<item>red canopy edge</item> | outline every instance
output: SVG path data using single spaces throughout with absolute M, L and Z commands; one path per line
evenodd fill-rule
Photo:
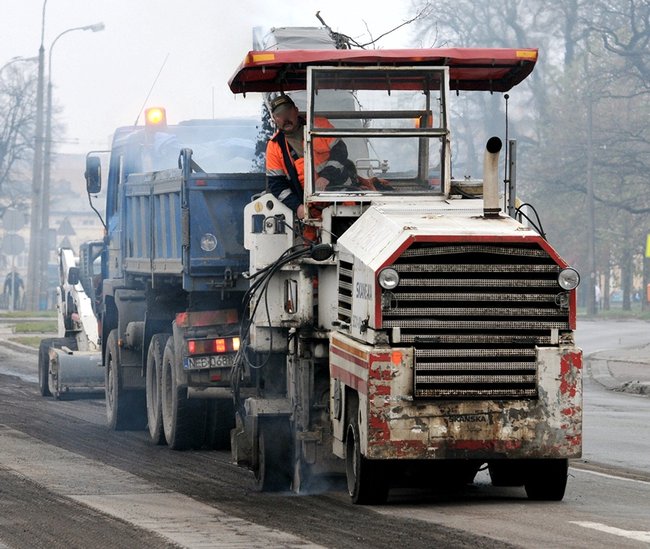
M 351 50 L 292 50 L 250 51 L 229 82 L 230 89 L 235 93 L 286 91 L 306 89 L 306 66 L 353 66 L 357 65 L 398 66 L 450 66 L 450 89 L 455 90 L 476 90 L 505 92 L 521 82 L 532 72 L 538 57 L 538 49 L 476 48 L 441 48 L 433 49 Z

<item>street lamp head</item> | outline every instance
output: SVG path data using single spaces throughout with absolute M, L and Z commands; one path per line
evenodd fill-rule
M 101 31 L 105 29 L 105 26 L 103 22 L 99 22 L 99 23 L 94 24 L 83 27 L 83 30 L 90 30 L 93 32 L 97 32 Z

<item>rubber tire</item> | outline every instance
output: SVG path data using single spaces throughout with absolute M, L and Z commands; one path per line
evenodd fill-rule
M 56 340 L 55 338 L 48 338 L 46 339 L 42 339 L 39 345 L 38 366 L 38 371 L 39 391 L 42 397 L 46 397 L 53 396 L 49 388 L 49 349 Z
M 287 491 L 291 488 L 292 476 L 291 428 L 288 419 L 271 419 L 267 418 L 259 421 L 258 430 L 257 467 L 255 472 L 256 486 L 259 491 L 266 492 L 276 492 Z
M 126 390 L 122 388 L 122 373 L 119 361 L 118 336 L 116 328 L 109 333 L 106 344 L 105 367 L 105 397 L 108 427 L 116 431 L 125 430 L 143 430 L 146 426 L 146 401 L 145 392 L 141 390 Z
M 526 469 L 524 463 L 520 460 L 511 460 L 505 459 L 488 463 L 488 468 L 491 480 L 493 486 L 498 487 L 516 487 L 525 485 Z
M 176 356 L 173 337 L 169 337 L 163 355 L 161 403 L 164 434 L 170 449 L 177 450 L 198 449 L 204 444 L 206 421 L 207 417 L 205 400 L 187 398 L 187 385 L 181 385 L 177 379 Z
M 215 450 L 229 450 L 231 443 L 231 431 L 235 426 L 235 418 L 234 403 L 232 400 L 218 399 L 207 402 L 207 416 L 205 440 L 208 447 Z
M 170 336 L 169 334 L 160 333 L 153 336 L 150 342 L 147 355 L 146 374 L 146 394 L 147 416 L 148 429 L 152 442 L 157 445 L 161 445 L 166 444 L 162 419 L 162 382 L 162 373 L 163 355 L 166 343 Z
M 361 454 L 359 429 L 356 422 L 351 422 L 348 427 L 346 442 L 346 473 L 348 490 L 352 503 L 362 505 L 376 505 L 385 503 L 387 499 L 389 490 L 389 484 L 385 469 L 385 464 L 381 462 L 367 459 Z
M 524 484 L 527 495 L 529 499 L 539 501 L 560 501 L 564 498 L 568 475 L 568 459 L 548 459 L 544 460 L 531 460 L 527 474 L 527 478 Z

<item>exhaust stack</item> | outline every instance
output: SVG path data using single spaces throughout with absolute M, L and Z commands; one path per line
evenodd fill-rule
M 483 180 L 484 217 L 496 217 L 500 214 L 498 185 L 498 175 L 499 153 L 502 147 L 502 142 L 500 138 L 493 136 L 487 142 L 484 157 Z

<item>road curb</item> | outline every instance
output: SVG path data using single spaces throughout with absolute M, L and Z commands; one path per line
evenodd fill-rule
M 609 369 L 607 360 L 598 358 L 593 354 L 586 357 L 585 360 L 587 366 L 587 370 L 593 380 L 609 390 L 616 391 L 621 390 L 622 384 L 617 379 L 613 377 Z
M 585 360 L 588 372 L 591 378 L 605 388 L 612 391 L 646 395 L 650 395 L 650 383 L 637 380 L 621 381 L 613 376 L 609 367 L 610 359 L 604 358 L 598 358 L 596 353 L 586 357 Z M 624 362 L 619 359 L 610 362 Z M 639 362 L 630 360 L 630 362 Z
M 15 342 L 10 341 L 5 339 L 0 339 L 0 345 L 20 353 L 25 353 L 29 354 L 38 355 L 39 351 L 38 349 L 25 345 Z

